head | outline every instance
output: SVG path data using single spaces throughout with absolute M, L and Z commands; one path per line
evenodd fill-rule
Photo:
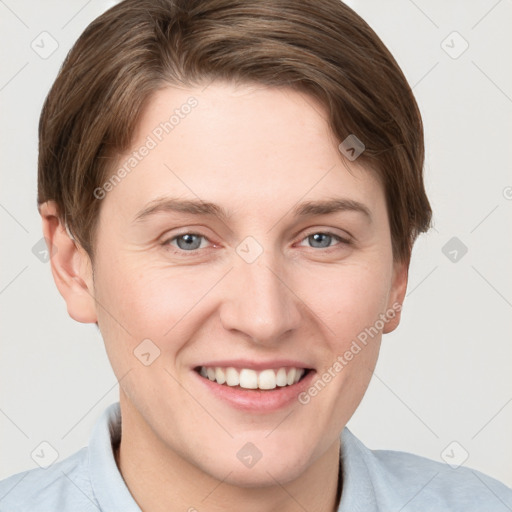
M 407 271 L 414 239 L 430 225 L 431 212 L 423 183 L 423 131 L 418 107 L 398 65 L 371 28 L 340 0 L 291 1 L 175 0 L 128 0 L 118 4 L 90 24 L 69 53 L 46 100 L 40 122 L 38 202 L 45 236 L 54 247 L 51 270 L 71 316 L 79 322 L 97 323 L 120 388 L 123 413 L 159 446 L 202 472 L 221 480 L 231 471 L 228 481 L 244 487 L 292 480 L 327 452 L 361 401 L 376 363 L 382 335 L 397 328 L 407 283 Z M 199 374 L 200 367 L 229 366 L 273 368 L 275 362 L 287 369 L 305 367 L 304 384 L 287 405 L 259 410 L 218 397 Z M 250 441 L 263 456 L 251 469 L 240 463 L 237 452 Z

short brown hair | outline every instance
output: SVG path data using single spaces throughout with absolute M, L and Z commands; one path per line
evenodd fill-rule
M 389 216 L 394 259 L 408 261 L 416 236 L 429 229 L 432 213 L 423 183 L 424 143 L 421 116 L 410 87 L 397 63 L 374 31 L 351 9 L 339 0 L 124 0 L 94 20 L 85 30 L 68 54 L 45 101 L 39 125 L 38 205 L 50 199 L 56 201 L 61 219 L 92 259 L 94 254 L 94 237 L 101 201 L 95 197 L 94 190 L 105 182 L 117 154 L 129 148 L 140 115 L 154 92 L 169 85 L 185 86 L 206 84 L 215 79 L 295 88 L 321 101 L 328 113 L 330 128 L 341 143 L 352 133 L 365 144 L 365 149 L 357 161 L 375 172 L 383 184 Z

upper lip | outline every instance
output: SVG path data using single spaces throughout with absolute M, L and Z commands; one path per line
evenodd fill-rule
M 194 366 L 194 368 L 207 367 L 225 367 L 223 368 L 232 367 L 238 369 L 251 369 L 257 371 L 286 367 L 291 368 L 291 367 L 308 369 L 312 369 L 312 367 L 306 363 L 295 360 L 285 359 L 277 359 L 265 361 L 259 361 L 247 359 L 232 359 L 228 360 L 220 360 L 205 362 L 199 365 Z

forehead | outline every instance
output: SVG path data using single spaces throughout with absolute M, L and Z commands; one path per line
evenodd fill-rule
M 229 211 L 240 211 L 260 205 L 268 210 L 269 206 L 288 208 L 300 201 L 337 196 L 366 204 L 370 210 L 378 210 L 383 205 L 383 192 L 380 184 L 372 172 L 353 162 L 344 159 L 338 149 L 339 142 L 329 128 L 326 110 L 313 98 L 291 89 L 268 87 L 261 85 L 238 85 L 215 82 L 205 87 L 187 88 L 168 87 L 155 92 L 139 121 L 130 150 L 121 155 L 114 170 L 124 167 L 127 171 L 126 176 L 109 194 L 109 201 L 121 201 L 127 215 L 162 196 L 168 195 L 220 203 Z

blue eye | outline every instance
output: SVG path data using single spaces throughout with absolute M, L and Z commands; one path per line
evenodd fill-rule
M 313 247 L 318 248 L 326 248 L 330 246 L 332 241 L 333 241 L 334 237 L 333 235 L 327 233 L 323 233 L 319 232 L 308 236 L 307 238 L 309 242 L 315 244 L 320 244 L 316 246 L 314 244 Z
M 186 234 L 179 235 L 173 238 L 168 241 L 169 245 L 172 242 L 176 241 L 177 247 L 184 251 L 192 251 L 201 248 L 201 239 L 207 239 L 203 236 L 198 234 L 192 233 L 184 233 Z
M 339 236 L 329 232 L 315 232 L 305 237 L 303 240 L 307 240 L 311 243 L 313 248 L 324 249 L 331 247 L 331 242 L 336 241 L 341 242 L 344 244 L 350 244 L 350 241 L 343 238 Z

